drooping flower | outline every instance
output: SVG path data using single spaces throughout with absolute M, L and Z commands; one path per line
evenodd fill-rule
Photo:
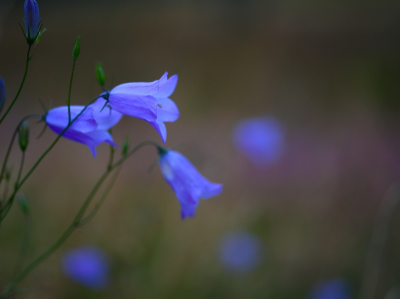
M 40 19 L 39 16 L 39 8 L 37 2 L 34 0 L 26 0 L 24 4 L 24 13 L 25 19 L 24 19 L 26 31 L 26 38 L 29 44 L 32 44 L 33 42 L 36 38 L 39 28 Z
M 122 116 L 123 115 L 103 105 L 107 102 L 103 99 L 99 99 L 96 103 L 89 105 L 86 109 L 72 124 L 64 133 L 62 137 L 87 145 L 92 152 L 93 156 L 96 157 L 96 147 L 104 142 L 116 147 L 111 134 L 106 131 L 119 122 Z M 49 128 L 57 134 L 60 134 L 68 124 L 69 119 L 68 112 L 68 105 L 51 109 L 46 115 L 46 122 Z M 85 106 L 71 106 L 71 119 L 74 119 L 82 110 Z
M 351 297 L 349 286 L 346 280 L 341 278 L 334 279 L 323 281 L 316 284 L 313 288 L 308 298 L 311 299 L 350 299 Z
M 179 116 L 179 110 L 173 101 L 169 97 L 173 92 L 177 84 L 178 76 L 173 74 L 168 80 L 168 74 L 166 71 L 163 76 L 158 80 L 151 82 L 125 83 L 114 87 L 110 92 L 102 94 L 112 109 L 125 115 L 142 119 L 148 121 L 157 131 L 165 144 L 167 132 L 164 122 L 174 122 Z
M 235 127 L 233 131 L 233 140 L 236 148 L 251 161 L 258 166 L 265 166 L 279 159 L 284 149 L 284 134 L 282 125 L 275 117 L 257 117 L 240 121 Z
M 72 280 L 86 287 L 97 290 L 103 289 L 107 287 L 109 282 L 109 262 L 107 257 L 102 250 L 94 247 L 82 247 L 72 250 L 63 256 L 62 263 L 62 269 L 66 276 Z
M 193 217 L 194 215 L 200 199 L 206 199 L 217 195 L 222 192 L 222 184 L 212 183 L 199 173 L 197 170 L 186 157 L 176 151 L 170 150 L 159 149 L 160 153 L 159 161 L 161 172 L 164 178 L 173 190 L 180 203 L 181 209 L 181 218 L 189 217 Z
M 220 246 L 220 259 L 224 267 L 230 270 L 243 271 L 248 271 L 254 268 L 259 262 L 261 258 L 261 245 L 259 241 L 253 234 L 243 231 L 236 231 L 227 234 L 222 240 Z

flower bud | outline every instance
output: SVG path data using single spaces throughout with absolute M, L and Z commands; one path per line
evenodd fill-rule
M 96 76 L 97 80 L 101 87 L 104 87 L 105 81 L 105 74 L 101 63 L 97 63 L 96 66 Z
M 38 44 L 41 40 L 42 36 L 45 31 L 47 31 L 47 30 L 45 27 L 41 32 L 40 30 L 36 38 L 36 44 Z
M 5 99 L 5 85 L 4 81 L 0 76 L 0 113 L 4 105 Z
M 30 208 L 25 196 L 23 194 L 19 194 L 18 197 L 18 202 L 20 207 L 24 214 L 29 214 Z
M 39 8 L 37 2 L 34 0 L 26 0 L 24 4 L 24 11 L 25 19 L 24 19 L 26 30 L 26 38 L 29 45 L 32 45 L 38 33 L 39 25 L 40 21 L 39 14 Z
M 77 36 L 76 43 L 72 53 L 72 57 L 75 62 L 78 58 L 80 53 L 80 43 L 81 37 L 79 36 Z
M 122 154 L 125 155 L 126 155 L 129 149 L 130 143 L 128 138 L 126 138 L 123 143 L 122 148 Z
M 28 145 L 29 139 L 29 127 L 27 122 L 25 121 L 23 121 L 19 127 L 18 131 L 19 135 L 19 143 L 20 147 L 23 152 L 25 151 Z

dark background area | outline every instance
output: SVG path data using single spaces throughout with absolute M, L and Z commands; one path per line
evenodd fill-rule
M 167 124 L 167 148 L 180 144 L 178 148 L 210 181 L 224 183 L 224 192 L 219 196 L 200 203 L 195 218 L 181 221 L 178 202 L 156 167 L 150 174 L 147 170 L 158 155 L 151 147 L 140 151 L 126 163 L 114 188 L 101 210 L 90 224 L 76 231 L 57 253 L 32 272 L 22 283 L 17 298 L 306 298 L 316 283 L 336 278 L 344 279 L 348 283 L 352 299 L 359 295 L 373 226 L 383 198 L 400 175 L 400 1 L 299 1 L 289 0 L 259 1 L 255 0 L 217 1 L 54 1 L 38 0 L 42 21 L 47 30 L 35 51 L 24 88 L 17 103 L 0 129 L 0 153 L 3 158 L 14 127 L 25 114 L 43 112 L 38 100 L 55 107 L 65 104 L 72 65 L 71 54 L 77 35 L 81 35 L 81 52 L 76 67 L 72 96 L 73 104 L 84 104 L 101 92 L 95 78 L 95 63 L 101 62 L 107 74 L 106 85 L 137 82 L 158 80 L 165 71 L 179 75 L 177 88 L 171 97 L 179 107 L 182 116 L 175 122 Z M 84 145 L 62 139 L 22 189 L 32 208 L 32 239 L 27 258 L 31 260 L 51 244 L 69 224 L 81 203 L 107 165 L 108 146 L 100 145 L 95 159 Z M 263 168 L 254 165 L 234 148 L 231 131 L 239 120 L 257 116 L 275 116 L 284 126 L 285 149 L 279 160 Z M 27 46 L 18 24 L 23 17 L 23 1 L 0 0 L 0 74 L 6 82 L 8 102 L 15 95 L 22 77 Z M 93 292 L 71 282 L 62 273 L 59 260 L 67 250 L 84 244 L 102 248 L 111 258 L 111 284 L 102 292 Z M 262 257 L 254 268 L 247 271 L 229 271 L 222 265 L 219 255 L 219 244 L 226 234 L 238 230 L 248 232 L 257 237 L 261 245 Z M 0 285 L 5 285 L 12 277 L 23 232 L 23 217 L 16 205 L 0 228 Z M 399 211 L 394 210 L 379 272 L 376 298 L 382 298 L 399 285 L 400 273 L 398 222 Z M 133 144 L 149 139 L 162 142 L 155 131 L 147 122 L 125 117 L 113 130 L 115 140 L 120 146 L 125 135 L 130 137 Z M 31 124 L 32 137 L 27 157 L 27 170 L 56 136 L 49 129 L 39 141 L 35 139 L 43 126 Z M 12 159 L 16 168 L 20 155 L 16 150 Z

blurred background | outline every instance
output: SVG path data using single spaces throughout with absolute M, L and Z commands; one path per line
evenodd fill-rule
M 81 47 L 72 90 L 72 104 L 84 104 L 101 92 L 95 77 L 95 63 L 102 62 L 107 78 L 106 85 L 158 80 L 165 71 L 179 75 L 177 88 L 171 97 L 179 107 L 181 116 L 175 123 L 167 123 L 168 137 L 166 147 L 176 146 L 211 181 L 224 184 L 224 192 L 217 197 L 201 201 L 194 218 L 181 220 L 179 204 L 173 192 L 163 179 L 158 168 L 147 171 L 158 155 L 153 148 L 144 148 L 126 162 L 114 188 L 96 217 L 87 225 L 77 230 L 57 252 L 32 272 L 19 286 L 15 298 L 344 298 L 358 298 L 361 292 L 372 233 L 382 202 L 391 186 L 397 182 L 400 174 L 400 1 L 193 0 L 165 0 L 63 1 L 37 0 L 46 31 L 33 56 L 25 85 L 18 101 L 0 129 L 0 157 L 4 157 L 13 129 L 24 115 L 43 112 L 38 100 L 53 107 L 65 105 L 72 65 L 71 55 L 77 35 L 81 35 Z M 31 209 L 29 224 L 31 235 L 25 265 L 51 245 L 72 220 L 82 202 L 106 167 L 109 151 L 107 145 L 100 145 L 96 159 L 85 145 L 61 140 L 22 188 Z M 23 74 L 27 45 L 17 22 L 23 24 L 23 1 L 0 0 L 0 73 L 6 84 L 7 105 L 17 92 Z M 400 298 L 400 260 L 399 211 L 394 207 L 388 220 L 387 235 L 379 266 L 370 270 L 377 275 L 375 298 Z M 4 286 L 14 277 L 26 220 L 16 204 L 0 228 L 0 286 Z M 162 143 L 155 130 L 145 121 L 125 117 L 113 130 L 115 140 L 120 146 L 127 135 L 134 144 L 150 139 Z M 37 141 L 42 125 L 31 122 L 31 140 L 27 155 L 26 171 L 56 136 L 50 129 Z M 89 282 L 64 265 L 81 265 L 87 256 L 99 280 Z M 16 150 L 11 159 L 14 170 L 18 167 L 20 153 Z M 78 255 L 67 255 L 83 248 Z

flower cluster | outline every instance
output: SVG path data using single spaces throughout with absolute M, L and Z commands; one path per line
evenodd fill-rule
M 150 123 L 156 130 L 165 144 L 167 136 L 165 122 L 172 122 L 178 119 L 179 111 L 175 103 L 169 98 L 175 89 L 178 78 L 176 74 L 168 78 L 167 71 L 160 79 L 152 82 L 127 83 L 116 86 L 111 91 L 107 91 L 101 94 L 96 102 L 88 106 L 63 106 L 52 109 L 45 115 L 45 120 L 49 128 L 57 134 L 61 134 L 65 138 L 87 145 L 92 152 L 93 156 L 96 156 L 96 147 L 104 142 L 116 147 L 112 137 L 108 130 L 119 122 L 123 115 L 142 119 Z M 193 217 L 200 198 L 207 198 L 217 195 L 222 192 L 222 185 L 209 182 L 206 178 L 203 177 L 185 157 L 177 152 L 159 147 L 160 156 L 159 160 L 162 174 L 175 193 L 181 205 L 181 215 L 182 219 L 189 216 Z M 75 122 L 69 123 L 69 110 L 72 119 L 76 118 Z

